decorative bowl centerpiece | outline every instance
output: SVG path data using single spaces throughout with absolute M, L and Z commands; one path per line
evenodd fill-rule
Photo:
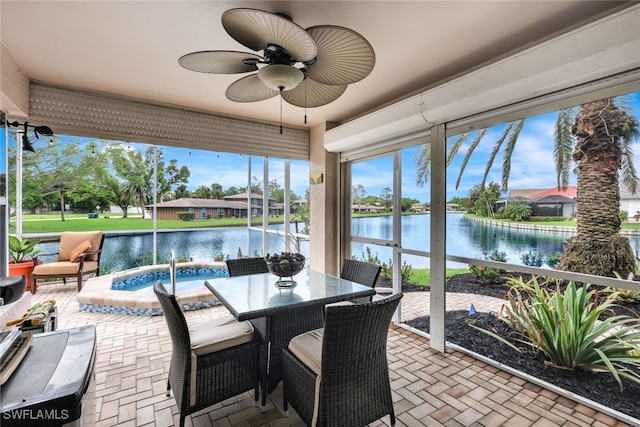
M 276 283 L 277 286 L 282 287 L 288 287 L 295 286 L 296 282 L 292 279 L 288 280 L 282 280 L 285 278 L 290 278 L 301 272 L 303 270 L 305 263 L 305 256 L 299 253 L 285 252 L 271 255 L 267 254 L 266 261 L 270 272 L 280 278 Z

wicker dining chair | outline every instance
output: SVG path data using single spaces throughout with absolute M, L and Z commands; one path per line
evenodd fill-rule
M 369 287 L 374 288 L 380 274 L 381 268 L 379 265 L 367 262 L 350 259 L 345 259 L 343 262 L 340 275 L 341 278 L 364 285 Z M 354 302 L 368 302 L 372 300 L 372 297 L 367 297 L 351 300 Z
M 259 398 L 259 345 L 250 322 L 238 322 L 232 315 L 195 324 L 189 327 L 175 296 L 168 293 L 160 280 L 154 286 L 154 292 L 160 302 L 168 327 L 172 343 L 172 352 L 167 385 L 167 397 L 172 389 L 180 414 L 180 427 L 184 426 L 186 416 L 249 390 L 254 390 L 256 403 Z
M 242 258 L 226 260 L 227 269 L 230 277 L 240 276 L 244 275 L 264 273 L 268 273 L 269 271 L 267 264 L 264 258 L 257 257 L 255 258 Z
M 325 327 L 296 336 L 283 351 L 283 378 L 284 410 L 288 410 L 289 403 L 307 425 L 318 426 L 363 427 L 389 414 L 391 426 L 396 424 L 390 386 L 386 348 L 388 331 L 391 319 L 403 295 L 399 293 L 386 298 L 368 303 L 327 306 Z

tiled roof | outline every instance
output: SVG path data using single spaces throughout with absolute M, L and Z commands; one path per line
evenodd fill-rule
M 570 198 L 575 198 L 577 194 L 577 186 L 569 186 L 564 190 L 560 190 L 556 187 L 551 188 L 549 189 L 543 190 L 537 193 L 531 194 L 527 197 L 530 199 L 536 199 L 548 196 L 553 196 L 558 195 Z
M 242 209 L 246 209 L 246 202 L 234 201 L 218 199 L 207 199 L 185 198 L 178 199 L 160 203 L 157 204 L 157 207 L 164 208 L 223 208 Z M 151 207 L 154 205 L 147 205 L 147 207 Z
M 539 192 L 545 191 L 545 189 L 512 189 L 509 194 L 509 198 L 519 197 L 523 197 L 530 198 L 530 195 L 535 194 Z
M 248 196 L 247 192 L 244 193 L 225 196 L 224 195 L 223 199 L 241 199 L 246 200 Z M 262 199 L 264 195 L 257 193 L 251 193 L 251 198 L 254 199 Z M 271 200 L 275 200 L 274 198 L 270 197 L 268 198 Z

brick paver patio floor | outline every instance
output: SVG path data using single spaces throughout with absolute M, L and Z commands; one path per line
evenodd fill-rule
M 547 426 L 625 426 L 630 425 L 496 368 L 455 350 L 439 353 L 430 349 L 429 339 L 401 327 L 392 325 L 389 332 L 388 353 L 392 389 L 398 426 L 488 426 L 542 427 Z M 178 419 L 175 400 L 165 394 L 171 347 L 165 320 L 162 316 L 149 317 L 85 313 L 78 310 L 76 283 L 41 286 L 32 299 L 32 304 L 51 297 L 57 301 L 59 313 L 59 328 L 70 328 L 90 324 L 97 327 L 98 353 L 96 372 L 96 426 L 162 427 L 176 424 Z M 213 406 L 187 419 L 187 426 L 304 426 L 293 410 L 287 418 L 281 412 L 281 387 L 271 395 L 265 408 L 255 404 L 249 393 Z M 415 292 L 404 295 L 402 318 L 407 319 L 428 314 L 428 292 Z M 229 313 L 223 306 L 185 313 L 189 322 L 194 323 Z M 500 300 L 473 296 L 473 304 L 478 311 L 499 310 Z M 447 309 L 469 308 L 469 295 L 447 295 Z M 371 426 L 388 426 L 388 415 Z

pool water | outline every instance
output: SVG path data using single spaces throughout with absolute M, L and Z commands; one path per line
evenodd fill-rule
M 228 277 L 228 273 L 226 269 L 214 268 L 185 268 L 176 270 L 176 291 L 192 290 L 204 287 L 204 281 L 208 279 L 213 279 L 223 277 Z M 147 290 L 151 292 L 154 284 L 161 279 L 166 289 L 170 291 L 171 284 L 168 270 L 163 271 L 149 272 L 113 282 L 111 288 L 113 290 L 134 291 Z

